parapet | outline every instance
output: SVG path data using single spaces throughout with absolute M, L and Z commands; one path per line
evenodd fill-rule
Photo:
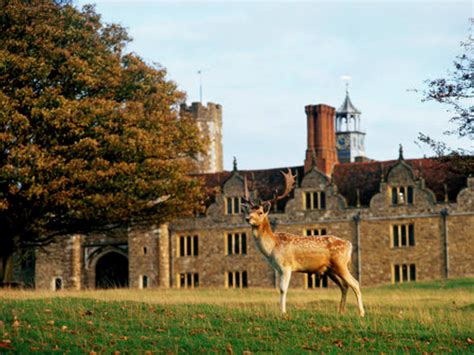
M 195 119 L 206 120 L 222 120 L 222 105 L 213 103 L 209 101 L 206 106 L 199 102 L 194 102 L 189 106 L 185 104 L 185 103 L 181 105 L 181 109 L 191 114 Z

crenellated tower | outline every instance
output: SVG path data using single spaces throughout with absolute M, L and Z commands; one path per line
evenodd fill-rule
M 194 102 L 189 106 L 182 104 L 181 109 L 191 114 L 191 116 L 195 119 L 200 130 L 203 136 L 208 139 L 208 143 L 206 153 L 198 157 L 199 164 L 198 162 L 199 170 L 195 173 L 213 173 L 223 171 L 223 155 L 222 132 L 222 105 L 209 102 L 206 107 L 199 102 Z

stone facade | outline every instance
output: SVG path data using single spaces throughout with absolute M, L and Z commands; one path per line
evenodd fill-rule
M 412 167 L 401 159 L 388 172 L 387 179 L 380 182 L 380 191 L 373 195 L 368 206 L 349 206 L 329 177 L 314 167 L 303 177 L 282 210 L 272 211 L 270 220 L 277 230 L 297 234 L 306 234 L 307 230 L 321 230 L 353 242 L 353 273 L 364 286 L 395 282 L 395 267 L 415 265 L 415 280 L 424 280 L 474 275 L 474 246 L 473 241 L 474 209 L 474 178 L 468 178 L 468 185 L 459 192 L 455 202 L 437 202 L 435 194 L 423 185 L 423 180 L 414 176 Z M 113 237 L 101 235 L 64 237 L 46 249 L 47 253 L 38 251 L 36 267 L 36 288 L 56 288 L 56 279 L 61 279 L 63 288 L 94 288 L 96 284 L 95 268 L 99 259 L 108 253 L 122 253 L 129 259 L 129 287 L 229 287 L 229 273 L 246 273 L 246 287 L 276 287 L 276 275 L 254 246 L 249 228 L 239 210 L 228 210 L 228 204 L 244 194 L 245 177 L 252 173 L 233 171 L 225 182 L 204 216 L 178 220 L 168 225 L 126 231 L 122 231 Z M 414 189 L 411 203 L 393 203 L 391 194 L 394 187 L 410 186 Z M 413 225 L 414 243 L 410 246 L 407 226 L 404 245 L 394 246 L 393 227 Z M 305 197 L 312 192 L 325 192 L 325 208 L 307 209 Z M 296 273 L 292 280 L 292 287 L 308 287 L 307 276 Z M 239 252 L 232 246 L 229 254 L 229 236 L 239 235 Z M 245 234 L 245 253 L 241 240 Z M 233 236 L 230 243 L 236 243 Z M 244 286 L 242 278 L 239 286 Z M 255 197 L 259 192 L 253 191 Z
M 369 162 L 338 164 L 335 156 L 334 109 L 325 105 L 307 106 L 308 120 L 308 148 L 304 165 L 291 168 L 297 176 L 297 185 L 288 198 L 279 202 L 270 213 L 271 226 L 280 231 L 302 235 L 330 234 L 351 241 L 353 245 L 352 272 L 365 285 L 424 280 L 474 275 L 474 178 L 465 174 L 451 171 L 449 163 L 428 159 L 404 160 L 401 149 L 398 160 L 386 162 Z M 36 254 L 36 287 L 44 289 L 72 288 L 79 289 L 118 285 L 136 288 L 159 287 L 193 288 L 198 287 L 277 287 L 276 275 L 253 244 L 250 229 L 241 212 L 240 200 L 247 186 L 254 198 L 269 199 L 283 181 L 278 169 L 238 171 L 235 166 L 232 172 L 223 171 L 201 176 L 210 194 L 206 213 L 197 217 L 177 220 L 161 226 L 151 226 L 100 234 L 64 237 Z M 305 287 L 326 286 L 324 275 L 293 274 L 291 287 Z M 203 106 L 193 104 L 197 113 Z

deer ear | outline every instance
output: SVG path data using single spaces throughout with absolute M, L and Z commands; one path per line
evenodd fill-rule
M 271 204 L 269 201 L 265 201 L 262 206 L 264 213 L 267 214 L 269 213 L 272 205 Z

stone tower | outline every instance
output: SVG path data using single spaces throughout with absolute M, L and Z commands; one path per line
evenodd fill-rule
M 181 105 L 181 110 L 189 112 L 196 121 L 199 128 L 204 137 L 208 138 L 208 145 L 206 151 L 206 153 L 198 157 L 198 171 L 195 173 L 215 173 L 223 170 L 223 155 L 222 132 L 222 107 L 221 105 L 209 102 L 206 107 L 199 102 L 193 102 L 190 107 L 185 104 Z
M 361 123 L 360 118 L 361 112 L 355 108 L 350 99 L 348 90 L 346 90 L 346 96 L 344 101 L 336 113 L 336 139 L 338 159 L 341 163 L 348 162 L 352 162 L 366 159 L 365 150 L 365 134 L 361 129 Z
M 335 109 L 329 105 L 320 104 L 318 105 L 311 105 L 305 106 L 305 110 L 307 117 L 307 130 L 308 138 L 306 156 L 304 165 L 305 173 L 312 169 L 313 163 L 321 171 L 330 177 L 334 165 L 338 162 L 337 158 L 334 125 Z

